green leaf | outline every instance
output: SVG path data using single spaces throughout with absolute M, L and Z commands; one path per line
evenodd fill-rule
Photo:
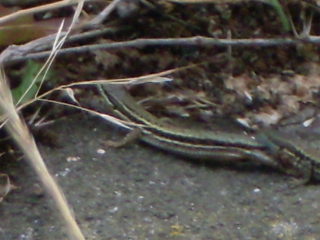
M 34 98 L 39 88 L 40 82 L 43 76 L 44 75 L 40 75 L 37 80 L 33 83 L 32 87 L 29 90 L 25 95 L 21 101 L 20 99 L 24 94 L 28 89 L 34 80 L 34 79 L 41 68 L 42 66 L 43 65 L 33 61 L 28 61 L 27 64 L 23 70 L 19 72 L 19 76 L 22 78 L 21 82 L 19 86 L 12 90 L 12 94 L 14 101 L 14 103 L 16 103 L 20 100 L 20 103 L 23 103 Z
M 284 30 L 287 32 L 289 32 L 291 29 L 291 25 L 289 19 L 282 6 L 279 2 L 279 0 L 269 0 L 269 3 L 273 6 L 277 13 L 279 17 Z

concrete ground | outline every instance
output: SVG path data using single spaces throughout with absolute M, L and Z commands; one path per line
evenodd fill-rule
M 58 133 L 60 147 L 52 147 L 40 145 L 41 151 L 51 172 L 55 175 L 75 213 L 77 219 L 88 240 L 143 240 L 172 239 L 203 240 L 258 239 L 262 240 L 287 239 L 320 239 L 320 185 L 307 185 L 299 184 L 293 185 L 294 179 L 272 170 L 257 167 L 235 168 L 223 166 L 207 165 L 200 163 L 196 164 L 140 144 L 134 143 L 120 149 L 107 148 L 101 143 L 106 139 L 119 137 L 119 131 L 109 127 L 100 120 L 80 114 L 50 126 L 51 131 Z M 0 205 L 0 240 L 49 240 L 66 239 L 61 222 L 52 203 L 45 195 L 32 169 L 22 160 L 6 162 L 2 160 L 1 172 L 7 172 L 18 189 L 10 193 Z

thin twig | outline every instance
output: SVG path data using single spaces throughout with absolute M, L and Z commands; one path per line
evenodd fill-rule
M 115 8 L 120 1 L 123 1 L 121 0 L 114 0 L 102 11 L 93 19 L 88 23 L 88 26 L 92 26 L 101 24 L 110 14 Z
M 23 45 L 13 45 L 9 47 L 2 52 L 0 56 L 0 63 L 2 64 L 6 63 L 7 64 L 14 63 L 16 58 L 22 58 L 27 55 L 31 53 L 47 50 L 51 48 L 55 38 L 56 38 L 57 34 L 55 33 L 29 42 Z M 114 32 L 124 31 L 129 28 L 103 28 L 105 29 L 100 29 L 86 32 L 73 35 L 66 39 L 66 43 L 70 43 L 78 41 L 85 40 L 92 38 L 98 37 L 102 35 L 116 33 Z M 61 32 L 60 37 L 66 36 L 67 32 Z
M 85 53 L 100 50 L 110 50 L 128 48 L 138 48 L 160 46 L 166 46 L 171 47 L 175 46 L 184 47 L 190 46 L 195 47 L 258 47 L 283 46 L 291 46 L 303 43 L 320 44 L 320 37 L 316 36 L 310 36 L 302 38 L 276 38 L 266 39 L 262 38 L 250 39 L 220 39 L 198 36 L 195 37 L 183 38 L 148 39 L 139 39 L 127 41 L 110 43 L 89 45 L 77 47 L 66 48 L 59 51 L 58 56 L 60 56 L 77 53 Z M 5 60 L 5 63 L 13 63 L 27 60 L 32 59 L 40 59 L 48 57 L 50 53 L 49 51 L 42 51 L 44 52 L 32 53 L 27 54 L 24 56 L 18 56 L 16 57 L 12 56 L 9 60 Z

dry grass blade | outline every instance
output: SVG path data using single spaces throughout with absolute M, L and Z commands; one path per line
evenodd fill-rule
M 84 4 L 84 0 L 76 0 L 78 1 L 78 5 L 75 12 L 71 23 L 65 35 L 60 39 L 61 34 L 64 23 L 64 20 L 61 24 L 59 29 L 57 33 L 57 37 L 56 37 L 51 51 L 49 56 L 47 60 L 43 66 L 35 77 L 30 86 L 22 96 L 18 102 L 19 103 L 24 97 L 35 83 L 41 74 L 44 73 L 39 87 L 36 95 L 38 95 L 39 91 L 50 68 L 50 67 L 55 59 L 58 52 L 60 50 L 64 43 L 66 39 L 69 35 L 72 29 L 78 20 L 82 9 Z
M 119 118 L 111 116 L 111 115 L 99 112 L 83 107 L 78 106 L 71 104 L 66 103 L 58 101 L 51 100 L 45 99 L 40 99 L 40 101 L 56 104 L 62 105 L 63 106 L 72 108 L 77 109 L 81 111 L 86 112 L 95 116 L 97 116 L 115 125 L 123 128 L 126 129 L 132 130 L 132 126 L 139 127 L 144 126 L 135 123 L 119 119 Z
M 1 114 L 6 116 L 7 122 L 5 126 L 8 131 L 18 145 L 24 153 L 26 158 L 34 169 L 39 177 L 41 181 L 48 193 L 54 200 L 60 212 L 66 223 L 70 239 L 77 240 L 85 240 L 73 216 L 65 198 L 62 192 L 56 183 L 53 177 L 50 175 L 40 154 L 33 137 L 27 127 L 24 121 L 19 116 L 14 106 L 10 90 L 7 83 L 3 69 L 1 69 L 0 84 L 0 110 Z
M 11 190 L 15 188 L 15 186 L 11 184 L 11 182 L 9 176 L 6 174 L 0 174 L 0 203 L 4 198 Z
M 49 172 L 42 158 L 34 140 L 34 139 L 26 125 L 23 119 L 20 118 L 14 105 L 10 89 L 7 83 L 6 77 L 2 66 L 0 66 L 0 121 L 5 119 L 6 123 L 5 126 L 11 136 L 24 153 L 26 158 L 30 163 L 36 172 L 49 195 L 54 201 L 66 225 L 68 233 L 70 239 L 75 240 L 83 240 L 85 239 L 79 227 L 76 222 L 65 198 L 63 193 Z M 84 0 L 76 0 L 78 4 L 72 23 L 68 32 L 69 33 L 72 27 L 79 17 L 81 10 L 83 6 Z M 63 38 L 62 41 L 58 41 L 54 46 L 53 57 L 48 60 L 48 67 L 52 62 L 57 51 L 62 45 L 65 38 Z

